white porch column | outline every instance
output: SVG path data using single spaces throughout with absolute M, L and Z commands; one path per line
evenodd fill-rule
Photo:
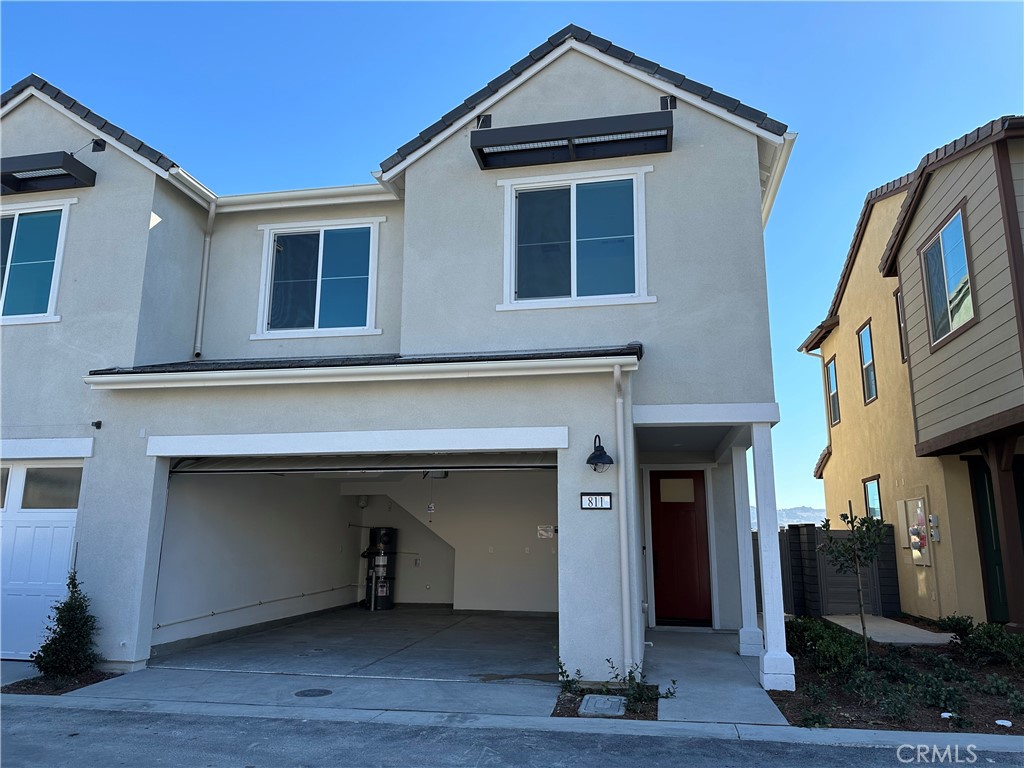
M 765 690 L 795 690 L 795 675 L 793 659 L 786 650 L 778 526 L 770 425 L 766 423 L 754 423 L 752 427 L 753 459 L 758 527 L 765 648 L 760 660 L 760 682 Z
M 739 656 L 760 656 L 764 650 L 764 639 L 757 622 L 756 592 L 750 523 L 750 517 L 746 449 L 739 446 L 733 446 L 731 450 L 733 486 L 735 505 L 740 588 L 741 624 L 739 632 Z

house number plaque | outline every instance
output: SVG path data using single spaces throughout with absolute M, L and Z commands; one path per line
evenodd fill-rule
M 595 510 L 608 510 L 612 509 L 612 493 L 581 493 L 581 509 L 586 510 L 594 509 Z

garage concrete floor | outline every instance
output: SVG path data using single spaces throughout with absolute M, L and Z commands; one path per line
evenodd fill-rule
M 341 609 L 282 627 L 151 659 L 150 668 L 313 675 L 317 676 L 411 680 L 540 684 L 557 682 L 557 617 L 542 617 L 481 614 L 453 614 L 449 609 L 399 608 L 371 613 L 359 608 Z

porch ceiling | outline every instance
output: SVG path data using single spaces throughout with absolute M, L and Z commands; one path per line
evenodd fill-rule
M 714 451 L 730 432 L 731 426 L 670 426 L 668 427 L 636 427 L 636 433 L 639 451 L 644 452 L 672 453 Z

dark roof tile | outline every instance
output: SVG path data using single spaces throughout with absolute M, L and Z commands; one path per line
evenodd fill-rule
M 164 170 L 170 170 L 176 167 L 175 163 L 163 154 L 145 144 L 116 125 L 109 122 L 39 76 L 31 73 L 0 95 L 0 103 L 6 104 L 29 88 L 34 88 L 73 114 L 81 118 L 99 130 Z
M 446 126 L 450 126 L 469 113 L 485 99 L 501 90 L 568 39 L 573 39 L 620 60 L 628 65 L 696 95 L 705 100 L 731 111 L 768 132 L 781 136 L 787 131 L 786 125 L 767 117 L 765 113 L 742 104 L 739 100 L 717 93 L 709 87 L 637 55 L 575 25 L 570 24 L 557 32 L 481 90 L 467 98 L 464 103 L 444 116 L 439 122 L 423 130 L 417 138 L 427 143 L 437 136 Z M 383 172 L 390 170 L 423 145 L 415 140 L 400 148 L 380 165 Z M 401 159 L 394 161 L 396 155 Z
M 705 99 L 705 100 L 712 104 L 723 108 L 729 111 L 736 109 L 740 104 L 739 100 L 714 91 Z
M 418 135 L 398 149 L 398 153 L 404 157 L 419 149 L 427 143 L 427 141 L 422 135 Z

